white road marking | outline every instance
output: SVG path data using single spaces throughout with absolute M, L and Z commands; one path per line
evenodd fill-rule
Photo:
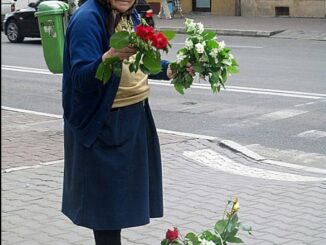
M 289 109 L 285 110 L 281 110 L 265 114 L 258 117 L 256 119 L 260 121 L 272 121 L 285 119 L 297 116 L 308 112 L 309 111 L 298 110 Z
M 320 99 L 324 97 L 326 98 L 326 94 L 314 93 L 299 92 L 295 91 L 281 90 L 266 89 L 258 88 L 245 87 L 233 86 L 226 86 L 225 92 L 233 92 L 248 93 L 259 94 L 272 95 L 290 97 L 298 98 L 315 99 L 315 100 Z M 63 74 L 52 74 L 49 70 L 45 69 L 33 68 L 17 66 L 1 65 L 1 69 L 3 70 L 23 72 L 41 74 L 60 76 Z M 191 88 L 198 89 L 209 90 L 211 89 L 209 84 L 193 83 Z M 166 81 L 155 81 L 151 80 L 148 82 L 152 85 L 165 86 L 174 86 L 170 82 Z
M 25 170 L 25 169 L 38 168 L 45 166 L 51 165 L 59 163 L 61 163 L 65 160 L 55 160 L 57 161 L 46 162 L 35 165 L 24 166 L 11 168 L 5 169 L 1 172 L 6 173 L 8 173 L 16 171 Z
M 32 114 L 36 115 L 45 116 L 56 118 L 58 118 L 62 119 L 64 117 L 61 115 L 51 114 L 47 113 L 39 112 L 28 110 L 21 109 L 9 107 L 3 106 L 1 106 L 1 109 L 12 111 L 25 113 Z
M 251 88 L 251 90 L 248 88 L 244 87 L 226 86 L 225 90 L 222 91 L 227 92 L 233 92 L 248 93 L 257 94 L 272 95 L 288 97 L 301 98 L 312 99 L 316 99 L 314 100 L 320 99 L 324 97 L 326 97 L 326 94 L 322 94 L 308 93 L 291 91 L 289 92 L 277 90 L 273 90 L 267 89 Z M 191 87 L 192 88 L 207 90 L 211 90 L 210 85 L 207 84 L 193 83 Z M 160 81 L 155 81 L 151 80 L 149 83 L 152 85 L 165 86 L 174 86 L 168 82 Z
M 48 70 L 44 69 L 34 68 L 25 67 L 15 66 L 1 65 L 1 69 L 10 71 L 14 71 L 30 73 L 42 74 L 51 75 L 62 76 L 62 74 L 56 74 L 52 73 Z
M 263 123 L 268 122 L 286 119 L 300 115 L 308 112 L 309 111 L 297 110 L 290 109 L 286 110 L 281 110 L 261 115 L 261 116 L 254 118 L 245 120 L 227 125 L 229 127 L 247 128 L 250 127 L 257 126 Z
M 254 49 L 261 49 L 264 47 L 258 46 L 253 46 L 237 45 L 229 45 L 226 47 L 233 48 L 239 48 Z M 182 46 L 183 45 L 184 47 L 185 43 L 183 42 L 176 42 L 171 44 L 176 45 L 180 45 Z
M 232 174 L 250 177 L 257 178 L 273 180 L 298 182 L 301 181 L 307 182 L 308 181 L 326 181 L 326 177 L 324 178 L 308 176 L 294 174 L 263 169 L 252 167 L 246 166 L 242 164 L 236 162 L 210 149 L 201 149 L 203 150 L 191 151 L 186 151 L 182 154 L 186 157 L 202 164 L 211 168 L 215 169 Z
M 301 133 L 296 136 L 299 137 L 300 137 L 312 139 L 312 140 L 321 138 L 326 137 L 326 132 L 324 131 L 312 130 L 308 130 L 310 131 L 306 131 Z

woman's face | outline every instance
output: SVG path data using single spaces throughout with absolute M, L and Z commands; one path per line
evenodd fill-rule
M 122 13 L 126 12 L 127 10 L 131 8 L 136 0 L 109 0 L 111 4 L 111 7 Z

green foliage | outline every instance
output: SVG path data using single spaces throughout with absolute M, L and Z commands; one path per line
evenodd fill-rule
M 175 32 L 166 30 L 167 31 L 162 31 L 162 32 L 169 41 L 170 41 L 175 37 L 176 33 Z
M 192 232 L 187 233 L 184 238 L 179 234 L 178 238 L 172 241 L 166 238 L 161 241 L 161 245 L 174 245 L 172 244 L 181 245 L 200 245 L 204 243 L 211 245 L 227 245 L 231 243 L 245 243 L 242 239 L 237 236 L 239 229 L 248 232 L 251 236 L 251 227 L 246 226 L 239 222 L 238 212 L 239 208 L 239 202 L 236 197 L 233 201 L 229 200 L 225 208 L 225 213 L 224 217 L 216 222 L 213 230 L 205 230 L 202 232 L 197 234 Z M 228 206 L 232 203 L 232 208 L 229 208 L 229 212 L 227 212 Z
M 146 33 L 146 32 L 137 35 L 135 32 L 120 31 L 113 34 L 110 39 L 110 47 L 118 50 L 130 46 L 134 47 L 137 51 L 135 58 L 132 57 L 127 60 L 124 60 L 123 63 L 129 65 L 129 70 L 131 73 L 135 73 L 140 69 L 144 73 L 149 75 L 158 73 L 162 70 L 161 63 L 161 58 L 160 49 L 164 48 L 163 51 L 168 53 L 168 48 L 172 46 L 168 42 L 168 47 L 160 46 L 152 46 L 152 42 L 145 38 L 142 38 L 141 34 Z M 100 64 L 97 69 L 95 76 L 95 78 L 102 82 L 105 85 L 110 79 L 113 74 L 119 77 L 121 76 L 122 68 L 122 61 L 117 57 L 110 57 Z M 172 40 L 176 34 L 171 31 L 164 31 L 163 34 L 168 41 Z M 141 18 L 141 24 L 149 28 L 145 20 Z
M 121 31 L 113 34 L 110 40 L 110 47 L 117 49 L 121 49 L 127 47 L 128 47 L 129 43 L 129 33 L 126 31 Z
M 144 54 L 143 61 L 144 66 L 145 66 L 150 73 L 151 74 L 155 74 L 159 73 L 162 69 L 161 65 L 161 61 L 159 55 L 156 54 L 158 53 L 148 52 Z
M 191 87 L 193 79 L 190 80 L 188 76 L 189 73 L 186 68 L 190 63 L 195 73 L 199 78 L 209 82 L 211 86 L 211 90 L 214 94 L 220 92 L 221 88 L 225 88 L 225 84 L 228 78 L 229 74 L 238 72 L 238 64 L 230 52 L 230 48 L 225 47 L 224 42 L 218 42 L 215 33 L 211 31 L 205 31 L 201 23 L 196 23 L 190 19 L 186 19 L 186 31 L 188 35 L 186 41 L 186 46 L 183 48 L 178 50 L 177 55 L 177 60 L 170 66 L 175 75 L 174 79 L 171 82 L 179 93 L 184 94 L 184 90 Z

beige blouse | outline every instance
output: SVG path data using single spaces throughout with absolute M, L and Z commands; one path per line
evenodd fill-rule
M 122 107 L 137 103 L 147 98 L 149 94 L 148 76 L 139 70 L 135 73 L 130 73 L 129 69 L 129 65 L 123 63 L 121 77 L 119 87 L 115 98 L 113 103 L 112 108 Z M 116 26 L 116 31 L 129 31 L 129 32 L 133 31 L 133 25 L 131 21 L 129 21 L 124 17 L 122 17 L 117 27 Z M 136 54 L 130 58 L 135 59 Z

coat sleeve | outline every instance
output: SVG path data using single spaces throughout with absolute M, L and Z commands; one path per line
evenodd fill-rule
M 103 35 L 106 35 L 101 27 L 101 21 L 96 14 L 83 15 L 81 13 L 71 22 L 69 33 L 69 54 L 71 66 L 70 75 L 73 82 L 73 88 L 83 93 L 93 92 L 103 85 L 95 77 L 97 68 L 102 61 L 103 49 Z

